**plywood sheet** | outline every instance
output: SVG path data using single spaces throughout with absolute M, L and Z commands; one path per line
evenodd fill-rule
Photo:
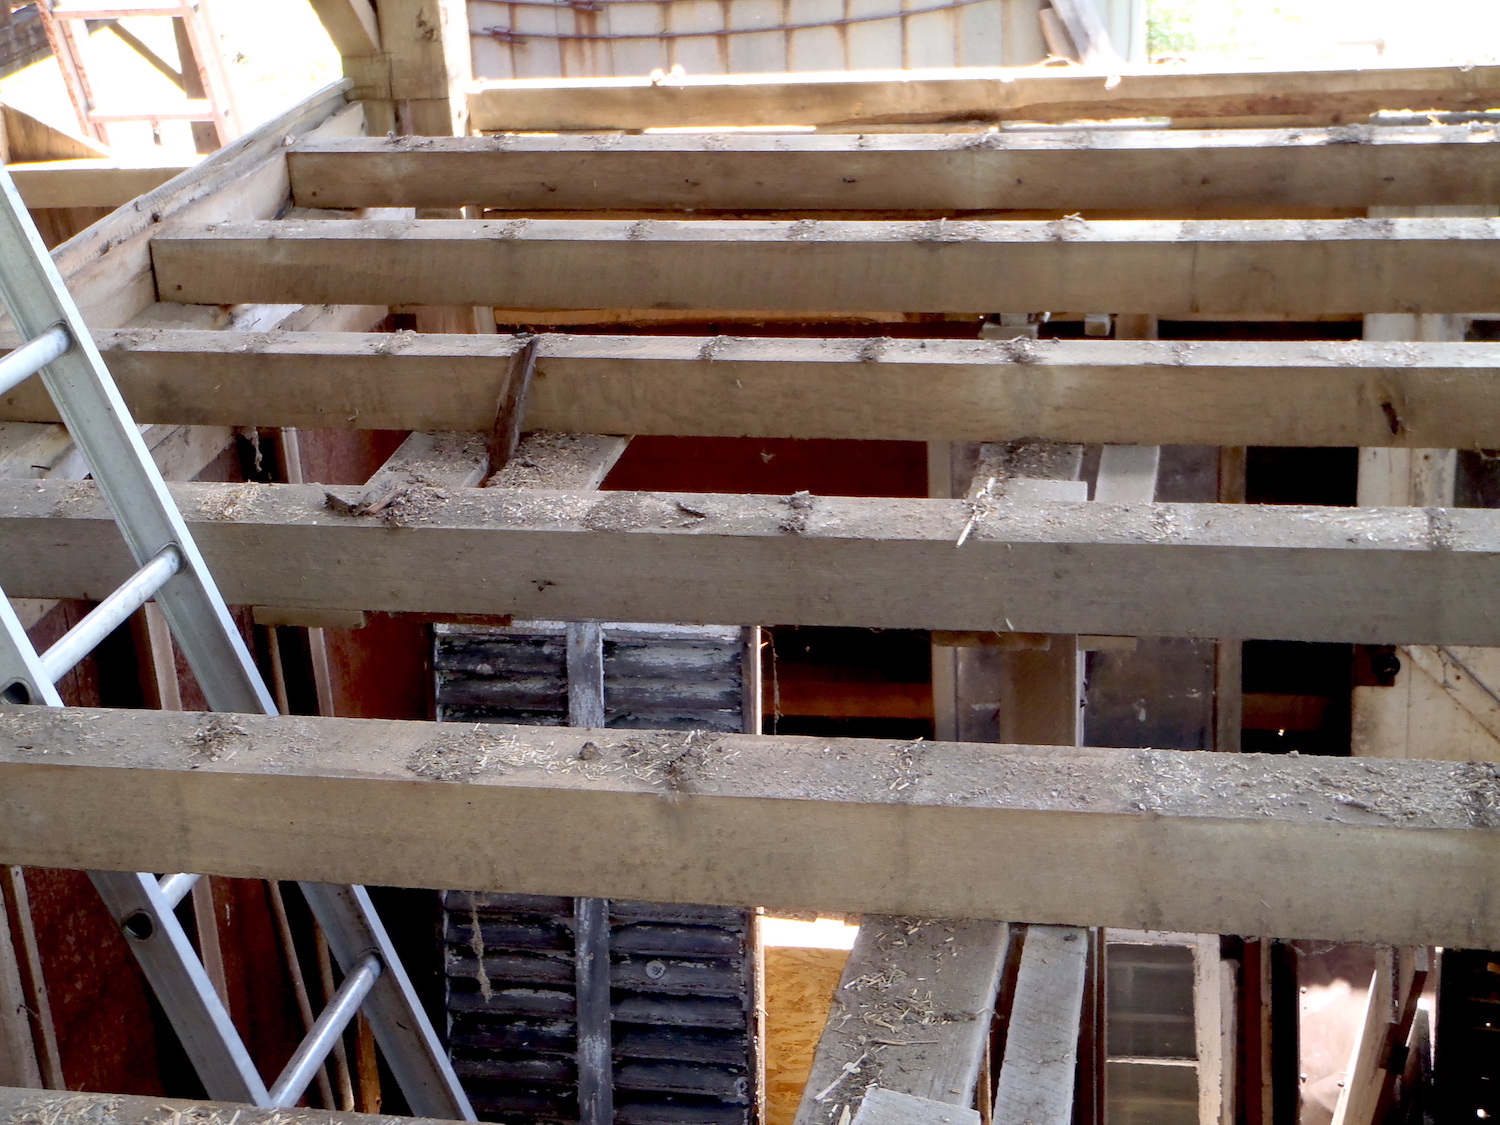
M 842 949 L 770 947 L 765 949 L 765 1001 L 766 1125 L 792 1125 L 812 1064 L 814 1052 L 831 1009 L 833 995 L 850 952 Z

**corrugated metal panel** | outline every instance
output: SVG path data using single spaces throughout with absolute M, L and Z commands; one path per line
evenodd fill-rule
M 1023 66 L 1039 63 L 1047 54 L 1037 21 L 1041 0 L 469 0 L 475 76 L 483 79 L 638 76 L 679 67 L 687 74 L 770 73 L 879 69 Z M 1098 0 L 1101 17 L 1121 55 L 1133 62 L 1145 61 L 1145 0 Z

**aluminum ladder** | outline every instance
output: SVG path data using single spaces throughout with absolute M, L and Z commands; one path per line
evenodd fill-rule
M 138 608 L 155 598 L 213 710 L 274 715 L 277 710 L 176 506 L 8 173 L 0 175 L 0 299 L 24 342 L 0 360 L 0 395 L 39 373 L 75 443 L 83 451 L 139 569 L 43 654 L 34 649 L 8 599 L 0 593 L 0 701 L 63 707 L 55 683 Z M 91 871 L 90 877 L 117 920 L 211 1098 L 277 1108 L 295 1105 L 354 1014 L 362 1009 L 414 1115 L 473 1121 L 473 1111 L 364 888 L 317 883 L 299 884 L 345 979 L 279 1077 L 269 1087 L 258 1072 L 174 910 L 199 876 Z

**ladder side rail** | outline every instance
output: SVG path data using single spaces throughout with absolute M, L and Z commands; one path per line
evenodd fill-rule
M 92 871 L 89 876 L 114 917 L 119 921 L 125 937 L 179 1038 L 210 1099 L 270 1106 L 269 1094 L 227 1010 L 155 877 L 148 873 Z
M 0 590 L 0 701 L 13 704 L 36 704 L 62 708 L 63 703 L 53 681 L 48 675 L 40 657 L 27 639 L 25 629 L 7 597 Z
M 375 981 L 363 1008 L 381 1049 L 414 1115 L 472 1122 L 476 1117 L 444 1048 L 427 1016 L 364 887 L 305 882 L 299 885 L 328 942 L 331 953 L 345 972 L 351 973 L 366 955 L 374 952 L 386 970 Z
M 173 908 L 193 882 L 190 876 L 170 876 L 165 889 L 153 874 L 93 871 L 89 877 L 121 929 L 210 1098 L 267 1106 L 270 1097 L 221 998 L 215 990 Z M 14 704 L 36 704 L 60 708 L 65 706 L 50 674 L 27 635 L 8 598 L 0 590 L 0 699 Z
M 85 325 L 8 174 L 0 179 L 0 250 L 9 266 L 0 276 L 0 296 L 24 338 L 39 337 L 60 321 L 73 338 L 74 348 L 42 370 L 41 375 L 73 439 L 87 457 L 100 490 L 115 513 L 138 567 L 170 545 L 183 555 L 183 569 L 157 593 L 157 600 L 213 710 L 276 715 L 275 706 L 182 518 L 168 492 L 112 379 L 99 377 L 106 368 Z
M 0 296 L 25 339 L 44 336 L 61 322 L 75 346 L 40 373 L 74 440 L 84 452 L 143 575 L 165 566 L 155 561 L 180 557 L 181 567 L 155 594 L 213 710 L 276 715 L 276 708 L 179 512 L 8 174 L 0 177 L 0 263 Z M 90 877 L 117 918 L 212 1098 L 267 1105 L 271 1096 L 176 917 L 162 883 L 151 873 L 93 872 Z M 474 1121 L 474 1112 L 364 887 L 303 884 L 304 894 L 345 973 L 372 977 L 363 1006 L 394 1075 L 415 1114 Z M 46 658 L 38 655 L 0 591 L 0 689 L 11 701 L 63 706 Z M 140 574 L 113 598 L 125 604 L 131 584 L 146 585 Z M 371 954 L 380 962 L 378 975 L 360 968 Z M 174 892 L 188 877 L 174 874 L 165 883 Z

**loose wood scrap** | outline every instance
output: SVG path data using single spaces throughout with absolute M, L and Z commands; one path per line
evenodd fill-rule
M 24 870 L 17 865 L 2 864 L 0 868 L 0 918 L 10 942 L 21 1002 L 15 1010 L 30 1025 L 25 1033 L 17 1029 L 13 1032 L 23 1054 L 20 1068 L 24 1073 L 36 1069 L 34 1087 L 58 1090 L 67 1089 L 48 987 L 43 973 L 40 950 Z M 24 1054 L 28 1048 L 32 1051 L 29 1067 Z M 25 1078 L 30 1082 L 33 1075 L 26 1073 Z
M 1382 1120 L 1391 1107 L 1402 1060 L 1399 1053 L 1405 1048 L 1417 1014 L 1418 1001 L 1427 981 L 1434 952 L 1425 948 L 1413 949 L 1384 949 L 1376 951 L 1376 967 L 1368 988 L 1365 1020 L 1357 1035 L 1333 1117 L 1333 1125 L 1371 1125 Z
M 1095 499 L 1111 503 L 1150 503 L 1154 500 L 1160 459 L 1160 445 L 1105 445 L 1102 451 L 1098 477 L 1096 484 Z
M 1494 159 L 1495 125 L 1413 128 L 1361 126 L 1322 130 L 1084 130 L 966 135 L 669 135 L 349 139 L 302 143 L 287 154 L 294 200 L 306 207 L 457 207 L 475 205 L 510 211 L 931 210 L 1067 209 L 1081 211 L 1154 209 L 1164 213 L 1210 207 L 1351 208 L 1500 201 L 1500 172 Z
M 601 434 L 557 432 L 538 430 L 524 435 L 515 453 L 502 469 L 487 482 L 487 487 L 559 489 L 583 491 L 597 490 L 627 447 L 629 438 Z
M 1111 444 L 1106 444 L 1101 452 L 1094 493 L 1095 499 L 1117 503 L 1150 503 L 1154 501 L 1160 464 L 1160 446 L 1151 444 Z M 1117 340 L 1156 340 L 1159 327 L 1155 317 L 1123 316 L 1115 319 L 1114 329 Z
M 511 360 L 495 406 L 486 444 L 489 472 L 498 472 L 508 464 L 520 443 L 525 414 L 534 378 L 539 341 L 535 336 L 523 343 Z
M 523 618 L 736 624 L 750 619 L 793 624 L 1138 636 L 1240 636 L 1363 643 L 1500 644 L 1493 569 L 1500 550 L 1500 513 L 1486 509 L 1348 509 L 1176 504 L 1142 505 L 1064 504 L 1047 507 L 1001 500 L 979 518 L 962 548 L 955 544 L 973 513 L 964 501 L 788 496 L 463 490 L 402 515 L 401 528 L 329 510 L 321 486 L 169 485 L 230 603 L 441 614 L 511 614 Z M 108 512 L 91 483 L 0 482 L 0 533 L 12 549 L 0 563 L 0 584 L 16 597 L 99 597 L 132 572 Z
M 995 1116 L 1001 1122 L 1027 1122 L 1033 1125 L 1068 1125 L 1073 1116 L 1075 1075 L 1088 955 L 1088 932 L 1075 927 L 1031 926 L 1026 928 L 995 1099 Z
M 1299 118 L 1298 124 L 1362 122 L 1374 111 L 1393 109 L 1487 110 L 1500 104 L 1500 66 L 1198 73 L 1167 70 L 1136 74 L 1057 72 L 1039 68 L 840 72 L 781 75 L 690 76 L 659 85 L 642 78 L 489 82 L 470 90 L 471 125 L 478 131 L 594 131 L 649 128 L 667 122 L 680 126 L 767 125 L 852 125 L 882 123 L 1037 121 L 1165 116 L 1179 118 Z
M 1054 222 L 852 222 L 528 220 L 341 221 L 172 223 L 152 240 L 152 260 L 162 297 L 186 303 L 293 302 L 408 305 L 489 305 L 539 309 L 661 306 L 667 308 L 873 310 L 983 314 L 1005 308 L 1104 308 L 1129 313 L 1245 313 L 1458 312 L 1500 305 L 1500 269 L 1495 265 L 1500 219 L 1430 219 L 1203 222 L 1148 221 L 1092 222 L 1073 216 Z
M 866 916 L 841 978 L 796 1118 L 796 1125 L 838 1125 L 848 1109 L 856 1110 L 871 1086 L 965 1108 L 972 1102 L 1009 940 L 1009 927 L 1003 922 Z
M 438 501 L 449 499 L 458 490 L 478 486 L 488 473 L 490 462 L 484 435 L 458 432 L 413 432 L 366 483 L 358 496 L 345 495 L 348 490 L 325 491 L 325 503 L 331 511 L 350 516 L 378 516 L 387 524 L 398 525 L 414 513 Z
M 1050 0 L 1050 7 L 1076 49 L 1076 57 L 1081 61 L 1092 66 L 1114 69 L 1124 69 L 1125 61 L 1111 42 L 1108 31 L 1101 18 L 1093 0 Z
M 917 1097 L 875 1086 L 871 1086 L 861 1101 L 853 1120 L 854 1125 L 979 1125 L 980 1117 L 977 1111 L 926 1098 Z
M 202 714 L 14 708 L 0 714 L 0 861 L 86 869 L 213 870 L 240 876 L 565 894 L 938 917 L 1024 916 L 1047 922 L 1469 948 L 1500 942 L 1500 908 L 1490 890 L 1499 871 L 1500 783 L 1490 765 L 878 741 L 464 725 L 237 716 L 238 731 L 215 758 L 202 753 Z M 1298 857 L 1298 880 L 1284 878 L 1288 855 Z

